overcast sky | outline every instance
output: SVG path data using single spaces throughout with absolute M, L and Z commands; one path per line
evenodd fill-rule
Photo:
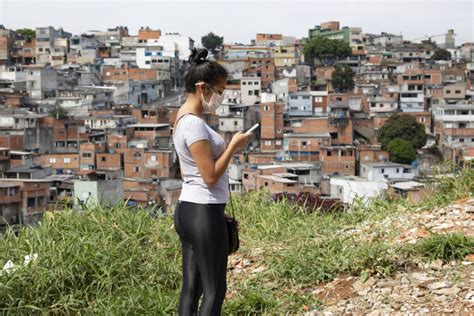
M 177 32 L 191 36 L 196 42 L 200 41 L 201 36 L 211 31 L 224 37 L 226 43 L 249 43 L 256 33 L 282 33 L 289 36 L 306 37 L 309 29 L 325 21 L 334 20 L 340 21 L 340 26 L 362 27 L 363 32 L 375 33 L 386 32 L 404 35 L 404 39 L 411 40 L 428 35 L 444 34 L 448 29 L 454 29 L 456 36 L 456 46 L 466 42 L 473 42 L 474 26 L 474 0 L 337 0 L 267 0 L 263 1 L 253 0 L 234 1 L 220 0 L 190 0 L 186 1 L 134 0 L 123 1 L 109 0 L 96 1 L 84 0 L 80 1 L 0 0 L 0 24 L 12 29 L 27 27 L 47 26 L 62 27 L 67 31 L 76 34 L 90 30 L 102 30 L 119 25 L 128 26 L 131 35 L 135 35 L 141 25 L 160 29 L 164 32 Z M 444 37 L 432 38 L 438 42 L 444 42 Z

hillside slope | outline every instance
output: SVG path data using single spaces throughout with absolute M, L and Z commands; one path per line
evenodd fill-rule
M 473 312 L 473 279 L 474 229 L 473 222 L 474 171 L 470 168 L 455 177 L 437 182 L 430 199 L 419 205 L 409 205 L 403 200 L 379 198 L 368 205 L 356 202 L 348 212 L 311 210 L 287 200 L 274 203 L 264 191 L 254 192 L 234 200 L 235 213 L 240 223 L 241 249 L 229 257 L 228 289 L 224 307 L 224 314 L 234 315 L 238 313 L 295 314 L 392 312 L 396 313 L 454 311 Z M 0 276 L 0 310 L 5 314 L 40 312 L 54 314 L 143 314 L 166 315 L 176 313 L 181 283 L 181 254 L 179 240 L 172 226 L 172 216 L 154 217 L 148 213 L 118 205 L 112 208 L 91 208 L 83 212 L 67 211 L 54 213 L 34 229 L 21 229 L 17 238 L 11 230 L 0 237 L 0 268 L 10 261 L 16 266 Z M 33 258 L 28 264 L 22 265 L 26 254 Z

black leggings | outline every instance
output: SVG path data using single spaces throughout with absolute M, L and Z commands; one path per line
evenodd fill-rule
M 199 309 L 199 315 L 220 315 L 227 288 L 227 281 L 226 277 L 228 257 L 228 238 L 224 215 L 225 203 L 217 204 L 201 204 L 179 200 L 174 215 L 174 227 L 180 238 L 182 246 L 182 265 L 183 279 L 179 307 L 179 315 L 196 315 L 198 310 L 198 303 L 202 293 L 204 294 L 202 303 Z

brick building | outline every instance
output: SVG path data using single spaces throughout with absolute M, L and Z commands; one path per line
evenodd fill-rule
M 280 102 L 261 103 L 259 112 L 260 116 L 261 146 L 261 150 L 264 151 L 280 150 L 283 149 L 283 110 L 284 104 Z

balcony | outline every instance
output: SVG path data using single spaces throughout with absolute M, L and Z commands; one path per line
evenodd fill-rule
M 0 204 L 6 204 L 19 203 L 21 202 L 21 198 L 20 194 L 10 196 L 0 195 Z

